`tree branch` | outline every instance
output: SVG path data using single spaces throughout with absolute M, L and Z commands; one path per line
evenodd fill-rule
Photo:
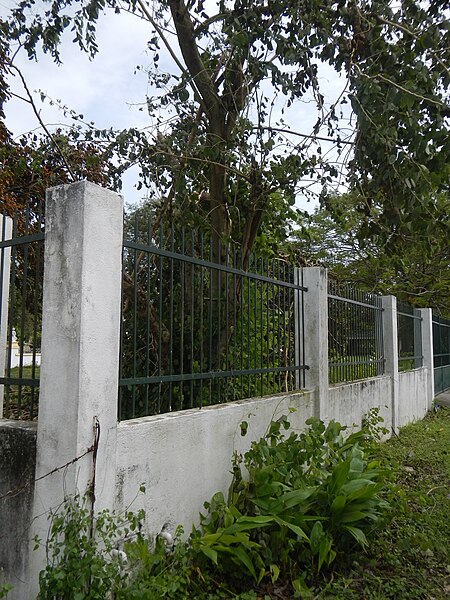
M 192 88 L 195 96 L 198 102 L 202 103 L 202 97 L 196 85 L 195 81 L 192 80 L 189 73 L 180 61 L 173 50 L 171 45 L 165 36 L 161 28 L 158 24 L 153 18 L 143 0 L 136 0 L 139 6 L 144 14 L 146 18 L 151 24 L 154 28 L 163 42 L 172 58 L 181 72 L 185 75 L 188 82 Z
M 199 53 L 195 38 L 194 28 L 189 14 L 183 0 L 170 0 L 169 5 L 176 30 L 179 44 L 185 63 L 190 73 L 193 78 L 203 100 L 205 111 L 209 113 L 218 105 L 219 101 L 218 97 L 214 88 L 211 84 L 211 78 L 207 75 L 207 71 Z
M 61 149 L 56 141 L 54 137 L 48 129 L 42 119 L 36 106 L 32 95 L 27 85 L 24 77 L 22 73 L 18 67 L 11 63 L 9 63 L 11 68 L 15 70 L 18 74 L 22 82 L 22 84 L 28 96 L 28 100 L 24 99 L 25 101 L 29 102 L 38 121 L 57 151 L 71 178 L 74 183 L 77 179 L 74 174 Z

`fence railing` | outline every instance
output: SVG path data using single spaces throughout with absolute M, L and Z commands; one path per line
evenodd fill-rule
M 401 302 L 397 302 L 397 315 L 398 357 L 399 371 L 405 371 L 423 367 L 423 354 L 421 341 L 422 337 L 421 332 L 422 319 L 419 310 L 408 304 Z
M 450 389 L 450 320 L 433 314 L 432 320 L 433 336 L 434 377 L 435 387 L 435 392 L 438 393 Z
M 331 384 L 362 379 L 383 374 L 384 369 L 382 307 L 382 300 L 380 296 L 368 293 L 337 281 L 328 279 L 328 344 L 329 366 L 329 383 Z
M 42 308 L 44 245 L 44 219 L 41 209 L 37 212 L 28 209 L 24 212 L 16 213 L 11 223 L 6 217 L 0 216 L 0 305 L 2 309 L 0 316 L 0 325 L 2 344 L 0 379 L 0 404 L 3 400 L 3 417 L 8 418 L 33 420 L 37 418 L 38 410 Z
M 302 360 L 301 317 L 302 296 L 306 289 L 296 279 L 298 271 L 282 260 L 265 260 L 251 255 L 244 259 L 235 244 L 214 243 L 201 232 L 160 228 L 155 235 L 149 224 L 137 219 L 125 229 L 123 256 L 123 279 L 119 418 L 124 419 L 222 403 L 252 397 L 291 391 L 301 386 L 305 367 Z

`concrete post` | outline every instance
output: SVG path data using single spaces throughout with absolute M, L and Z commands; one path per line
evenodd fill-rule
M 421 316 L 419 310 L 414 309 L 413 314 L 415 318 L 413 320 L 413 338 L 414 356 L 423 356 L 422 335 L 422 329 L 423 325 Z M 423 366 L 423 359 L 417 357 L 414 361 L 414 370 Z
M 90 484 L 95 470 L 95 509 L 114 508 L 118 381 L 122 241 L 123 237 L 123 201 L 118 195 L 91 183 L 84 181 L 49 189 L 46 201 L 46 221 L 41 380 L 37 440 L 36 480 L 32 534 L 45 542 L 49 525 L 47 518 L 51 510 L 57 509 L 64 497 L 78 492 L 84 493 Z M 42 549 L 32 553 L 29 598 L 36 597 L 38 572 L 43 568 L 45 555 Z M 99 450 L 94 449 L 96 438 Z M 94 431 L 97 424 L 97 439 Z
M 419 309 L 419 313 L 422 319 L 421 324 L 421 343 L 423 359 L 423 366 L 428 369 L 428 382 L 427 405 L 429 411 L 432 408 L 434 399 L 434 363 L 433 340 L 432 313 L 432 308 L 426 308 L 424 309 Z
M 4 377 L 8 350 L 7 345 L 8 316 L 9 298 L 10 265 L 11 251 L 10 247 L 0 248 L 0 376 Z M 12 235 L 12 218 L 0 215 L 0 241 L 4 242 L 11 239 Z M 0 418 L 3 418 L 4 385 L 0 385 Z
M 391 404 L 392 412 L 392 430 L 398 431 L 398 409 L 399 387 L 398 354 L 397 312 L 397 299 L 393 296 L 382 296 L 383 320 L 383 345 L 385 361 L 385 374 L 391 376 L 392 386 Z
M 305 364 L 310 367 L 305 374 L 306 389 L 316 389 L 316 416 L 324 421 L 328 420 L 328 390 L 329 386 L 328 375 L 328 302 L 327 273 L 326 269 L 318 267 L 303 268 L 303 285 L 309 290 L 304 293 L 304 312 L 302 336 L 304 343 L 304 350 Z

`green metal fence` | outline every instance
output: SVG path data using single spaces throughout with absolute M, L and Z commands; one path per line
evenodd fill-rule
M 433 314 L 432 320 L 433 334 L 434 375 L 435 393 L 436 395 L 450 388 L 450 320 Z
M 333 384 L 358 380 L 383 374 L 384 368 L 383 338 L 381 297 L 354 288 L 344 283 L 328 279 L 328 344 L 329 366 L 329 383 Z
M 408 304 L 401 302 L 397 302 L 397 321 L 398 343 L 398 359 L 399 371 L 405 371 L 423 367 L 422 338 L 421 332 L 422 322 L 422 318 L 419 310 Z
M 160 228 L 156 235 L 148 223 L 137 217 L 133 224 L 126 226 L 123 253 L 123 281 L 119 418 L 125 419 L 211 405 L 258 396 L 291 391 L 304 385 L 303 345 L 300 339 L 302 329 L 300 318 L 304 288 L 296 278 L 297 271 L 282 260 L 267 260 L 250 256 L 243 258 L 236 244 L 213 244 L 210 238 L 201 232 Z
M 3 417 L 11 419 L 36 420 L 38 412 L 41 324 L 42 320 L 43 265 L 44 255 L 44 219 L 42 211 L 32 211 L 28 209 L 23 212 L 14 214 L 11 236 L 7 235 L 6 217 L 0 218 L 0 303 L 0 328 L 6 331 L 6 352 L 4 370 L 0 374 L 0 388 L 3 398 Z

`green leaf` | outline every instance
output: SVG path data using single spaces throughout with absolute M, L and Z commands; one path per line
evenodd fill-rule
M 318 566 L 318 571 L 320 571 L 324 563 L 330 564 L 334 558 L 335 552 L 333 556 L 331 553 L 332 539 L 327 536 L 322 539 L 319 547 Z
M 306 541 L 309 541 L 309 539 L 305 532 L 298 526 L 280 518 L 280 517 L 275 516 L 274 521 L 276 522 L 280 525 L 289 529 L 297 535 L 299 539 L 302 539 Z
M 348 531 L 361 546 L 366 547 L 368 546 L 368 542 L 366 537 L 362 530 L 359 528 L 347 525 L 343 528 Z
M 218 555 L 218 553 L 214 549 L 209 546 L 207 546 L 201 545 L 200 548 L 201 552 L 207 557 L 215 564 L 217 565 Z

